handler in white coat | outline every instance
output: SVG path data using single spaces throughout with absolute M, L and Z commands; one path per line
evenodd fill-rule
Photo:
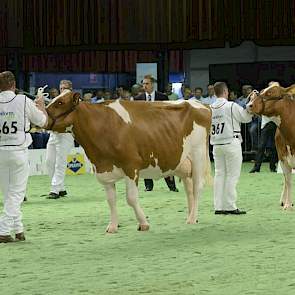
M 226 83 L 222 82 L 218 82 L 213 85 L 217 97 L 216 101 L 211 105 L 212 113 L 212 121 L 210 142 L 213 146 L 213 154 L 215 166 L 214 191 L 214 200 L 215 214 L 245 214 L 246 212 L 238 209 L 236 204 L 237 198 L 236 186 L 240 176 L 242 161 L 242 152 L 241 145 L 242 139 L 240 131 L 240 123 L 247 123 L 251 121 L 252 115 L 245 109 L 233 102 L 228 102 L 228 96 L 229 92 Z
M 28 150 L 28 146 L 33 142 L 29 131 L 31 122 L 40 127 L 46 127 L 47 123 L 47 114 L 45 110 L 44 98 L 42 96 L 35 100 L 36 104 L 23 94 L 16 95 L 15 91 L 16 83 L 13 73 L 9 71 L 0 73 L 0 168 L 0 185 L 3 195 L 4 204 L 3 213 L 0 217 L 0 243 L 5 243 L 25 240 L 24 229 L 22 221 L 21 204 L 24 200 L 29 173 Z M 15 232 L 15 239 L 10 235 Z
M 71 133 L 63 133 L 51 132 L 47 145 L 46 158 L 46 165 L 48 174 L 51 180 L 51 189 L 49 195 L 46 197 L 49 199 L 57 199 L 66 196 L 67 194 L 64 183 L 66 167 L 67 167 L 67 156 L 70 151 L 74 145 L 74 141 L 73 137 Z M 68 80 L 60 80 L 60 94 L 66 89 L 72 90 L 72 82 Z

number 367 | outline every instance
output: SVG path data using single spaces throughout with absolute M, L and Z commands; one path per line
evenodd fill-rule
M 212 124 L 211 133 L 212 135 L 217 134 L 222 134 L 223 132 L 225 123 L 219 123 L 215 124 Z

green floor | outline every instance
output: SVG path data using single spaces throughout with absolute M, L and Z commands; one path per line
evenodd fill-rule
M 48 200 L 39 195 L 49 192 L 49 182 L 47 177 L 30 177 L 28 192 L 29 200 L 23 207 L 27 241 L 23 243 L 0 244 L 0 294 L 26 295 L 49 294 L 117 294 L 121 295 L 128 294 L 229 294 L 295 294 L 295 212 L 283 212 L 279 206 L 279 199 L 282 186 L 282 175 L 269 173 L 265 163 L 260 174 L 248 174 L 251 164 L 244 164 L 243 171 L 238 188 L 239 194 L 239 207 L 248 211 L 246 216 L 214 216 L 212 206 L 212 188 L 207 188 L 202 195 L 198 225 L 185 225 L 186 201 L 182 184 L 177 184 L 180 190 L 179 194 L 168 192 L 163 180 L 156 182 L 154 192 L 143 192 L 142 181 L 140 188 L 140 197 L 142 205 L 151 225 L 150 232 L 137 232 L 134 214 L 125 202 L 123 183 L 118 184 L 118 204 L 121 226 L 118 234 L 106 235 L 104 231 L 108 222 L 108 208 L 102 188 L 92 175 L 66 177 L 66 181 L 70 197 L 57 200 Z

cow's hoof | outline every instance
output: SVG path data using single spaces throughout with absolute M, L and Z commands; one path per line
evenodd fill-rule
M 186 223 L 189 224 L 197 224 L 198 222 L 198 220 L 195 220 L 187 219 Z
M 149 224 L 139 224 L 138 227 L 138 229 L 136 230 L 141 231 L 148 231 L 149 229 Z
M 118 231 L 118 225 L 109 224 L 106 229 L 106 233 L 112 233 L 110 234 L 115 233 Z
M 282 201 L 281 203 L 281 207 L 284 207 L 284 203 Z
M 283 207 L 284 210 L 293 209 L 292 206 L 293 208 L 293 204 L 290 204 L 286 203 Z

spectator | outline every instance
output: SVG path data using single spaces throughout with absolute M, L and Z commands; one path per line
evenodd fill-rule
M 57 96 L 59 95 L 59 93 L 58 89 L 54 88 L 51 88 L 49 91 L 49 99 L 51 100 Z
M 242 96 L 235 100 L 237 101 L 234 101 L 242 107 L 245 108 L 247 103 L 249 94 L 253 91 L 253 87 L 250 85 L 243 85 L 242 88 Z
M 192 92 L 189 86 L 185 85 L 183 89 L 183 98 L 184 100 L 188 100 L 192 98 L 193 98 L 192 93 Z
M 112 98 L 112 91 L 108 89 L 107 88 L 104 92 L 103 97 L 104 100 L 111 100 Z
M 201 95 L 203 94 L 203 89 L 200 87 L 196 87 L 194 91 L 194 96 L 193 98 L 201 102 L 203 102 L 201 101 L 205 98 Z
M 261 117 L 256 115 L 254 115 L 250 124 L 248 127 L 248 131 L 251 139 L 251 152 L 257 152 L 258 148 L 260 135 L 261 123 Z
M 92 95 L 92 93 L 86 93 L 83 95 L 83 99 L 82 99 L 84 102 L 91 103 Z
M 156 101 L 163 101 L 168 100 L 168 97 L 164 94 L 160 92 L 154 90 L 154 83 L 156 82 L 155 78 L 150 75 L 145 75 L 143 81 L 143 88 L 145 92 L 142 94 L 135 97 L 135 100 Z M 171 192 L 172 191 L 178 192 L 178 190 L 176 187 L 175 181 L 174 177 L 169 177 L 169 176 L 165 178 L 165 180 L 167 185 Z M 154 186 L 153 181 L 152 179 L 144 179 L 146 191 L 152 191 Z
M 228 101 L 231 101 L 236 102 L 237 98 L 237 92 L 234 90 L 230 90 L 229 92 L 229 96 Z
M 134 100 L 135 97 L 139 95 L 144 93 L 144 91 L 142 85 L 138 84 L 134 84 L 131 88 L 131 95 L 130 100 Z
M 99 103 L 104 101 L 103 97 L 104 93 L 105 92 L 101 89 L 98 89 L 96 92 L 95 96 L 93 98 L 92 96 L 91 103 Z
M 166 87 L 166 93 L 165 93 L 168 97 L 169 100 L 177 100 L 179 98 L 177 94 L 175 93 L 173 93 L 172 88 L 172 83 L 168 83 Z
M 250 173 L 260 172 L 260 168 L 264 158 L 264 152 L 269 141 L 270 143 L 271 152 L 270 159 L 270 171 L 272 172 L 276 172 L 276 165 L 278 160 L 276 148 L 274 142 L 275 134 L 277 126 L 276 125 L 274 121 L 276 119 L 273 117 L 267 117 L 263 115 L 262 117 L 261 128 L 261 133 L 260 144 L 259 144 L 254 167 L 250 170 Z
M 215 102 L 217 97 L 216 97 L 214 89 L 214 86 L 210 84 L 209 84 L 207 88 L 208 94 L 208 96 L 204 98 L 201 99 L 201 102 L 204 104 L 210 105 Z
M 131 94 L 128 90 L 124 90 L 122 93 L 121 99 L 124 100 L 131 100 Z
M 122 97 L 124 89 L 125 91 L 126 89 L 123 85 L 119 85 L 116 89 L 117 94 L 117 98 L 121 99 L 120 98 Z

